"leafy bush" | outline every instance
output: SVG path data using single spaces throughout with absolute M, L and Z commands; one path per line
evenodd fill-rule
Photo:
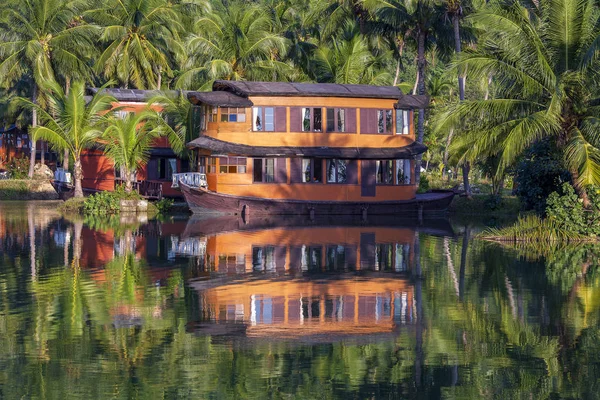
M 518 219 L 516 223 L 508 227 L 500 229 L 489 228 L 480 235 L 483 239 L 523 244 L 546 247 L 559 243 L 575 242 L 589 239 L 578 232 L 574 232 L 550 219 L 543 219 L 536 215 L 526 215 Z
M 85 214 L 114 214 L 119 213 L 120 209 L 120 198 L 117 192 L 102 191 L 94 194 L 86 198 L 84 202 L 83 210 Z
M 515 182 L 516 186 L 515 194 L 519 197 L 522 206 L 524 210 L 533 210 L 540 215 L 544 214 L 546 207 L 546 202 L 549 195 L 553 192 L 559 191 L 562 183 L 570 181 L 570 176 L 564 167 L 561 156 L 557 151 L 553 143 L 546 141 L 542 141 L 533 145 L 526 153 L 523 158 L 518 164 L 516 170 Z
M 29 165 L 29 159 L 24 156 L 22 157 L 15 157 L 8 163 L 7 168 L 10 174 L 10 179 L 25 179 L 28 177 Z
M 424 193 L 430 190 L 430 187 L 428 178 L 424 175 L 422 175 L 424 174 L 420 175 L 420 179 L 419 186 L 417 192 L 420 193 Z
M 558 226 L 569 231 L 588 236 L 600 236 L 600 189 L 591 186 L 586 189 L 591 205 L 591 209 L 585 209 L 581 200 L 575 192 L 574 188 L 569 183 L 564 183 L 561 189 L 562 195 L 557 192 L 551 193 L 547 200 L 546 216 L 548 220 L 552 221 Z
M 154 205 L 157 209 L 158 213 L 162 214 L 166 213 L 170 211 L 173 205 L 173 200 L 169 199 L 161 199 L 161 200 L 155 203 L 154 204 Z
M 491 194 L 488 196 L 486 196 L 484 203 L 485 207 L 491 210 L 497 210 L 502 208 L 504 204 L 504 201 L 501 195 L 495 194 L 497 195 Z

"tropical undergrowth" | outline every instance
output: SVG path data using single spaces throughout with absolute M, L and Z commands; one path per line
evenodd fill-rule
M 587 190 L 590 201 L 590 207 L 585 207 L 572 186 L 565 182 L 561 188 L 562 195 L 557 192 L 551 193 L 547 200 L 546 214 L 545 218 L 532 214 L 519 217 L 516 223 L 501 229 L 491 228 L 482 233 L 480 237 L 488 240 L 511 243 L 523 247 L 527 247 L 533 250 L 538 247 L 542 249 L 546 247 L 552 247 L 559 243 L 565 244 L 587 242 L 597 242 L 600 235 L 600 189 L 589 185 Z

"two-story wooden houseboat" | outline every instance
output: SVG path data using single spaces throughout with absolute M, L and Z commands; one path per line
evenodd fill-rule
M 198 175 L 174 175 L 174 187 L 180 187 L 192 211 L 196 213 L 255 214 L 383 214 L 445 210 L 453 198 L 453 193 L 430 193 L 418 196 L 415 178 L 415 157 L 427 150 L 425 146 L 414 141 L 413 111 L 427 106 L 427 97 L 403 95 L 399 88 L 361 85 L 280 83 L 216 81 L 211 92 L 191 92 L 187 94 L 199 115 L 198 138 L 188 143 L 188 147 L 197 151 Z

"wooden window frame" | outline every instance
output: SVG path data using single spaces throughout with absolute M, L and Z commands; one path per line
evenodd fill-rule
M 213 123 L 218 122 L 218 107 L 216 106 L 207 106 L 208 108 L 207 112 L 208 116 L 208 122 L 212 122 Z
M 348 184 L 347 181 L 348 181 L 347 170 L 350 161 L 343 159 L 326 159 L 325 168 L 325 178 L 327 184 Z M 339 179 L 339 161 L 345 163 L 346 169 L 345 178 L 344 176 L 344 181 L 340 182 Z M 334 175 L 335 177 L 333 181 L 329 181 L 329 167 L 328 165 L 330 162 L 335 164 L 335 171 Z
M 396 159 L 394 163 L 394 173 L 395 177 L 394 184 L 398 186 L 407 186 L 414 185 L 414 175 L 412 172 L 412 159 Z M 406 177 L 405 170 L 404 171 L 406 161 L 408 161 L 409 169 L 409 176 L 410 178 L 409 183 L 405 183 L 404 178 Z M 399 163 L 402 163 L 402 171 L 403 175 L 402 183 L 400 183 L 399 167 Z
M 206 173 L 209 174 L 216 173 L 218 172 L 217 167 L 216 160 L 218 159 L 215 157 L 207 157 L 206 168 Z
M 253 132 L 275 132 L 276 122 L 276 107 L 270 106 L 257 106 L 252 108 L 252 128 Z M 272 109 L 272 119 L 273 117 L 272 125 L 272 129 L 267 129 L 267 124 L 266 119 L 267 113 L 267 109 Z M 256 118 L 259 116 L 261 119 L 261 123 L 262 129 L 257 129 Z
M 223 164 L 219 160 L 219 174 L 243 174 L 247 173 L 247 157 L 228 156 L 226 157 L 219 157 L 220 159 L 225 158 L 227 159 L 227 163 Z M 235 160 L 233 164 L 229 161 Z M 225 171 L 222 169 L 225 168 Z
M 301 161 L 301 183 L 306 184 L 322 184 L 324 180 L 323 179 L 323 159 L 309 158 L 302 158 Z M 310 181 L 304 181 L 305 177 L 306 179 L 304 165 L 305 161 L 310 162 L 310 172 L 312 180 Z M 314 180 L 315 176 L 314 171 L 315 173 L 315 165 L 319 164 L 321 165 L 321 175 L 320 180 Z
M 347 133 L 347 121 L 348 113 L 346 108 L 326 108 L 325 117 L 325 129 L 326 133 Z M 329 110 L 333 110 L 334 116 L 333 121 L 334 127 L 333 131 L 328 129 L 329 119 Z M 339 115 L 340 111 L 343 112 L 343 119 L 344 125 L 342 130 L 339 130 Z
M 301 107 L 301 126 L 302 132 L 320 133 L 324 132 L 323 126 L 324 124 L 323 111 L 323 107 Z M 315 110 L 320 110 L 321 116 L 320 129 L 315 129 L 315 117 L 316 115 Z M 304 119 L 305 121 L 305 110 L 309 109 L 310 113 L 309 115 L 310 125 L 309 130 L 305 130 Z
M 253 158 L 253 183 L 277 183 L 276 178 L 277 170 L 276 172 L 277 164 L 276 158 Z M 272 180 L 268 181 L 266 180 L 267 174 L 267 161 L 272 159 L 273 163 L 273 169 Z M 257 161 L 260 161 L 261 167 L 261 180 L 256 180 L 256 165 Z
M 376 181 L 376 185 L 389 186 L 394 185 L 394 169 L 395 165 L 394 160 L 376 160 L 376 169 L 375 173 Z M 383 181 L 380 180 L 379 175 L 379 169 L 382 163 L 387 163 L 390 169 L 383 169 L 382 174 Z
M 242 107 L 221 107 L 220 123 L 246 123 L 246 108 Z M 235 121 L 231 121 L 231 116 L 235 116 Z M 235 110 L 235 113 L 230 111 Z M 240 120 L 240 117 L 243 117 L 242 120 Z
M 396 135 L 406 135 L 410 134 L 410 130 L 411 120 L 410 116 L 411 110 L 405 109 L 396 109 L 395 111 L 396 115 L 396 119 L 395 130 Z
M 376 134 L 385 135 L 389 135 L 393 134 L 394 129 L 393 110 L 391 109 L 376 109 Z M 384 131 L 380 132 L 379 127 L 379 120 L 380 112 L 384 119 L 384 123 L 383 130 Z M 388 114 L 390 119 L 388 126 Z

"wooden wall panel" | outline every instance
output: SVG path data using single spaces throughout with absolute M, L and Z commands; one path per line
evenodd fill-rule
M 280 132 L 286 132 L 287 130 L 287 123 L 286 119 L 287 113 L 287 108 L 285 107 L 275 107 L 274 114 L 275 112 L 275 128 L 274 126 L 275 131 Z
M 357 126 L 356 113 L 357 109 L 352 107 L 347 109 L 346 124 L 346 129 L 347 133 L 357 133 Z
M 302 110 L 300 107 L 290 107 L 290 131 L 295 132 L 301 132 L 302 130 L 302 118 L 301 114 Z

